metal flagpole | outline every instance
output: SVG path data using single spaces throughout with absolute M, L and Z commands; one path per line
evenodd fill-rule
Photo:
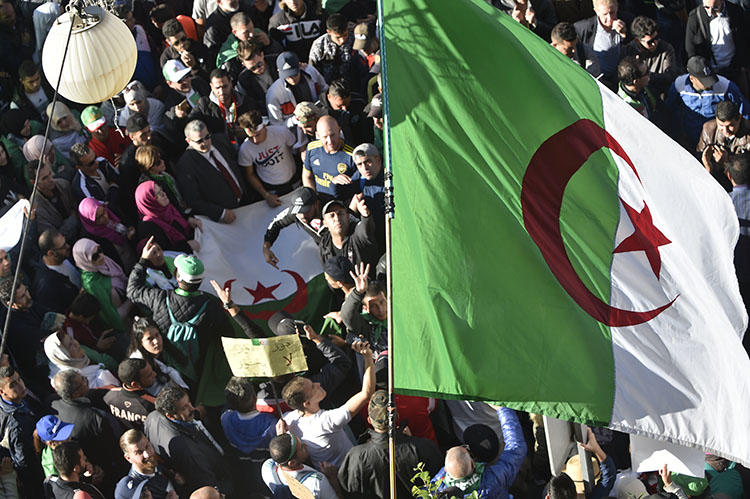
M 388 96 L 389 92 L 386 64 L 385 31 L 384 27 L 385 21 L 383 10 L 383 0 L 378 0 L 378 34 L 380 42 L 380 65 L 382 88 L 382 105 L 384 149 L 385 155 L 384 159 L 385 173 L 384 177 L 386 224 L 386 287 L 387 309 L 388 361 L 388 418 L 389 484 L 391 499 L 396 499 L 395 437 L 396 425 L 396 408 L 394 390 L 394 366 L 393 333 L 392 254 L 391 223 L 394 216 L 394 209 L 392 176 L 393 169 L 390 146 L 390 128 Z

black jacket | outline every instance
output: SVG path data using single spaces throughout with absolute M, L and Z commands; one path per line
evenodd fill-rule
M 378 433 L 370 428 L 368 441 L 350 449 L 338 470 L 338 478 L 346 499 L 385 498 L 389 497 L 389 476 L 388 437 L 386 433 Z M 409 436 L 397 432 L 395 437 L 396 457 L 397 497 L 410 497 L 411 479 L 414 475 L 414 469 L 420 461 L 424 464 L 431 477 L 440 470 L 443 464 L 440 452 L 434 442 L 427 439 Z
M 239 71 L 235 80 L 237 89 L 246 96 L 245 98 L 251 108 L 261 110 L 262 114 L 267 115 L 267 110 L 265 98 L 266 93 L 258 82 L 256 75 L 249 70 L 243 67 L 237 58 L 228 61 L 227 65 L 234 69 L 237 65 Z M 278 74 L 275 64 L 275 59 L 269 56 L 265 56 L 266 69 L 273 82 L 278 78 Z
M 91 463 L 100 466 L 105 470 L 111 469 L 113 463 L 121 464 L 121 452 L 119 448 L 118 439 L 120 433 L 117 421 L 109 414 L 103 410 L 93 406 L 89 398 L 84 397 L 68 401 L 60 399 L 52 402 L 52 406 L 57 412 L 60 420 L 75 424 L 70 438 L 79 442 L 85 454 Z
M 708 13 L 701 5 L 689 12 L 686 29 L 685 46 L 688 58 L 697 55 L 705 57 L 709 62 L 713 62 L 713 54 L 711 44 Z M 731 31 L 735 46 L 735 54 L 729 67 L 747 66 L 747 45 L 749 41 L 745 30 L 749 26 L 743 26 L 743 13 L 741 8 L 730 2 L 724 2 L 729 21 Z
M 146 266 L 144 260 L 140 260 L 134 267 L 129 277 L 127 289 L 127 297 L 134 303 L 145 306 L 153 312 L 153 319 L 164 335 L 168 330 L 171 324 L 166 299 L 169 296 L 171 310 L 177 321 L 187 321 L 196 315 L 204 303 L 208 302 L 205 311 L 196 323 L 198 341 L 200 353 L 205 353 L 208 346 L 211 342 L 219 340 L 221 336 L 232 336 L 233 327 L 229 316 L 223 309 L 221 302 L 213 295 L 201 292 L 193 296 L 184 296 L 174 292 L 151 287 L 146 282 Z
M 177 423 L 170 420 L 155 410 L 147 418 L 145 424 L 145 433 L 157 452 L 167 463 L 172 468 L 183 476 L 187 483 L 187 490 L 193 490 L 205 486 L 217 486 L 222 493 L 230 495 L 232 488 L 230 468 L 222 455 L 202 432 L 188 423 Z
M 198 63 L 197 67 L 192 69 L 192 75 L 201 77 L 207 81 L 211 71 L 215 68 L 215 56 L 212 58 L 209 50 L 202 43 L 192 40 L 189 45 L 187 51 L 194 56 Z M 168 46 L 162 53 L 160 57 L 160 65 L 162 68 L 168 60 L 175 59 L 180 60 L 180 53 L 172 46 Z
M 79 293 L 79 288 L 66 276 L 42 264 L 36 270 L 32 286 L 32 295 L 37 303 L 50 310 L 60 313 L 65 313 L 72 302 Z
M 155 398 L 144 390 L 131 391 L 123 389 L 122 387 L 112 388 L 105 396 L 103 400 L 108 406 L 111 413 L 125 429 L 134 429 L 143 430 L 143 426 L 148 415 L 155 408 L 154 404 Z
M 224 114 L 219 105 L 212 101 L 210 96 L 200 98 L 196 106 L 189 115 L 188 121 L 199 119 L 205 123 L 212 134 L 225 134 L 234 133 L 234 130 L 229 130 L 225 119 Z M 241 94 L 237 92 L 233 92 L 236 109 L 234 125 L 238 127 L 238 117 L 244 113 L 254 109 L 252 102 Z M 244 140 L 244 136 L 234 138 L 240 142 Z M 257 109 L 262 111 L 262 107 Z
M 576 31 L 580 42 L 591 47 L 593 47 L 594 40 L 598 23 L 596 15 L 576 22 L 574 25 Z M 630 29 L 633 17 L 630 13 L 623 11 L 618 11 L 618 18 L 623 20 L 627 26 L 627 35 L 621 44 L 621 49 L 632 39 L 632 35 Z
M 25 402 L 20 406 L 8 403 L 0 398 L 0 438 L 3 442 L 3 446 L 8 448 L 13 465 L 26 497 L 38 497 L 41 492 L 41 485 L 44 475 L 35 451 L 32 437 L 37 419 L 42 416 L 33 412 Z
M 284 6 L 269 19 L 269 34 L 282 44 L 286 50 L 294 52 L 301 62 L 307 62 L 312 44 L 316 38 L 325 33 L 325 27 L 319 17 L 315 15 L 314 2 L 305 0 L 306 10 L 302 17 L 296 17 Z
M 362 217 L 359 222 L 350 221 L 349 230 L 349 234 L 344 240 L 342 248 L 336 248 L 333 243 L 331 235 L 327 228 L 321 230 L 318 242 L 319 256 L 323 265 L 328 258 L 335 256 L 343 256 L 350 260 L 355 267 L 362 262 L 370 265 L 372 277 L 374 274 L 374 270 L 379 258 L 375 230 L 375 224 L 372 216 L 368 217 Z
M 92 499 L 105 499 L 105 496 L 92 484 L 81 482 L 68 482 L 63 480 L 54 474 L 45 481 L 45 487 L 47 491 L 46 497 L 56 499 L 74 499 L 76 491 L 83 491 L 90 495 Z
M 222 174 L 196 150 L 188 148 L 177 163 L 176 174 L 177 185 L 186 203 L 196 215 L 204 215 L 218 222 L 222 216 L 224 209 L 233 209 L 251 202 L 250 191 L 246 184 L 245 179 L 236 162 L 236 155 L 231 147 L 214 135 L 214 146 L 222 155 L 240 186 L 242 190 L 242 196 L 238 201 L 234 192 Z
M 80 170 L 76 170 L 76 172 L 71 183 L 72 191 L 77 204 L 84 198 L 92 197 L 102 202 L 117 206 L 119 191 L 120 173 L 106 160 L 100 160 L 98 163 L 99 171 L 110 185 L 108 191 L 104 192 L 100 185 L 93 179 L 83 174 Z
M 46 310 L 37 304 L 28 310 L 12 310 L 7 339 L 8 350 L 22 379 L 37 395 L 42 396 L 53 393 L 49 382 L 49 368 L 43 349 L 43 341 L 47 335 L 41 328 L 41 323 Z M 1 307 L 2 311 L 0 315 L 4 322 L 7 311 L 6 307 Z

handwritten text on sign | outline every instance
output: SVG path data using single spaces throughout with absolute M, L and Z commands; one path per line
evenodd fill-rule
M 304 371 L 308 369 L 300 340 L 297 335 L 288 335 L 268 338 L 252 339 L 245 339 L 222 337 L 223 347 L 232 372 L 235 376 L 248 377 L 273 377 L 291 373 Z

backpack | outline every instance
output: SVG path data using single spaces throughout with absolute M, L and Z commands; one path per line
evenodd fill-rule
M 273 466 L 272 469 L 276 484 L 268 484 L 271 490 L 273 499 L 294 499 L 294 498 L 288 485 L 283 485 L 278 474 L 278 466 Z M 318 472 L 314 471 L 309 471 L 296 480 L 301 483 L 306 479 L 311 476 L 317 475 Z
M 196 315 L 187 321 L 183 322 L 176 321 L 170 306 L 170 298 L 167 294 L 166 303 L 171 323 L 167 331 L 167 338 L 182 351 L 186 354 L 189 360 L 190 364 L 194 364 L 198 359 L 199 348 L 197 336 L 196 323 L 203 314 L 208 304 L 208 300 L 201 306 Z

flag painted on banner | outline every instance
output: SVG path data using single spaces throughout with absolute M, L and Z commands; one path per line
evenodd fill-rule
M 236 220 L 231 224 L 223 224 L 201 217 L 203 229 L 196 237 L 201 246 L 198 256 L 204 262 L 205 272 L 201 290 L 214 293 L 210 280 L 215 280 L 221 285 L 231 287 L 233 301 L 242 307 L 243 312 L 260 326 L 267 329 L 267 319 L 277 311 L 284 310 L 316 327 L 323 323 L 322 316 L 330 310 L 330 293 L 323 277 L 316 244 L 306 233 L 295 225 L 283 229 L 272 249 L 279 260 L 278 269 L 265 262 L 262 251 L 265 231 L 273 217 L 285 207 L 271 208 L 263 201 L 235 210 Z M 197 399 L 207 405 L 220 405 L 224 403 L 223 389 L 232 372 L 218 340 L 207 353 Z M 284 205 L 288 205 L 294 197 L 290 194 L 281 198 Z M 245 337 L 238 328 L 234 333 L 236 337 Z M 222 336 L 230 336 L 231 332 L 222 332 Z

